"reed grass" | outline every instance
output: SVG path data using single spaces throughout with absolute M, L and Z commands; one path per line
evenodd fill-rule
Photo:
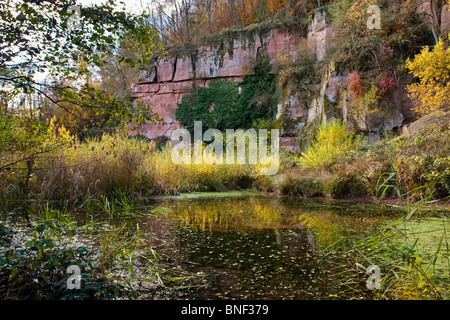
M 365 299 L 450 299 L 450 239 L 447 231 L 450 227 L 448 217 L 434 214 L 424 210 L 426 206 L 437 201 L 432 199 L 432 193 L 420 201 L 410 202 L 409 195 L 415 191 L 403 193 L 392 183 L 395 175 L 387 172 L 380 181 L 377 190 L 383 196 L 388 189 L 394 189 L 394 193 L 407 198 L 407 203 L 400 207 L 404 209 L 405 215 L 399 219 L 375 226 L 377 231 L 373 234 L 350 244 L 343 236 L 326 248 L 326 258 L 332 257 L 334 267 L 328 269 L 341 290 L 337 296 L 341 297 L 359 297 Z M 369 275 L 367 271 L 370 266 L 379 266 L 381 273 L 380 289 L 370 290 L 366 286 Z
M 105 134 L 101 138 L 88 140 L 84 142 L 75 141 L 58 149 L 35 158 L 32 175 L 27 182 L 27 191 L 20 188 L 23 177 L 19 167 L 6 172 L 1 172 L 0 186 L 4 191 L 1 201 L 4 211 L 12 207 L 21 199 L 35 199 L 45 202 L 49 200 L 62 200 L 72 202 L 79 200 L 79 204 L 91 212 L 99 208 L 112 214 L 118 209 L 129 211 L 133 210 L 133 199 L 155 195 L 173 195 L 181 192 L 202 191 L 224 191 L 251 187 L 262 165 L 234 164 L 176 164 L 172 162 L 170 146 L 159 151 L 153 142 L 149 143 L 118 134 L 109 135 Z

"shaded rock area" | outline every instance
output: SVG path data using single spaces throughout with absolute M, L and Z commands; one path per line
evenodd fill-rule
M 430 124 L 442 122 L 447 124 L 450 118 L 450 112 L 442 112 L 436 114 L 424 116 L 413 122 L 406 125 L 402 128 L 402 135 L 409 137 L 410 136 L 419 134 L 422 131 L 427 128 Z

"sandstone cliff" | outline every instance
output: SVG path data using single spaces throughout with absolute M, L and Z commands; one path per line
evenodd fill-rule
M 211 46 L 207 45 L 199 47 L 193 52 L 170 56 L 157 61 L 156 65 L 148 71 L 142 71 L 137 84 L 134 88 L 133 96 L 135 100 L 140 100 L 147 105 L 164 119 L 166 124 L 146 125 L 140 126 L 138 130 L 129 133 L 133 134 L 139 133 L 153 139 L 161 135 L 170 137 L 172 130 L 181 127 L 175 118 L 175 111 L 183 96 L 191 91 L 193 86 L 207 86 L 210 80 L 219 78 L 234 81 L 241 81 L 243 76 L 251 73 L 251 65 L 260 50 L 264 50 L 270 56 L 272 68 L 271 73 L 277 73 L 277 54 L 288 55 L 292 60 L 295 56 L 302 35 L 287 30 L 273 29 L 263 34 L 259 33 L 252 34 L 250 40 L 247 36 L 241 35 L 227 43 L 228 48 L 224 49 L 222 45 Z
M 333 28 L 326 23 L 325 14 L 318 11 L 309 25 L 307 32 L 294 28 L 279 28 L 246 34 L 237 32 L 233 37 L 179 52 L 172 52 L 166 57 L 158 60 L 146 70 L 142 71 L 133 93 L 134 100 L 145 104 L 164 119 L 165 123 L 139 126 L 137 130 L 130 131 L 131 135 L 140 134 L 152 139 L 164 135 L 170 138 L 172 131 L 181 127 L 175 118 L 175 111 L 183 96 L 191 92 L 193 86 L 208 86 L 209 81 L 219 78 L 239 82 L 243 76 L 251 74 L 251 65 L 260 51 L 266 52 L 271 60 L 271 73 L 276 74 L 279 70 L 277 57 L 284 56 L 291 61 L 295 59 L 300 44 L 306 39 L 315 45 L 317 60 L 323 60 L 326 54 L 327 39 L 333 34 Z M 295 87 L 288 88 L 279 101 L 275 123 L 281 131 L 280 146 L 288 150 L 295 150 L 296 138 L 306 125 L 318 118 L 322 120 L 337 116 L 347 121 L 350 104 L 347 97 L 338 96 L 338 88 L 348 80 L 348 74 L 337 74 L 331 61 L 324 73 L 315 94 L 307 99 L 298 92 Z M 407 96 L 406 86 L 412 79 L 405 79 L 403 83 L 399 83 L 392 93 L 395 107 L 387 113 L 373 113 L 362 123 L 358 124 L 360 130 L 368 131 L 372 141 L 376 141 L 381 130 L 393 130 L 415 120 L 415 113 L 411 111 L 412 104 Z M 442 28 L 449 28 L 450 14 L 443 9 L 442 14 Z M 426 4 L 420 10 L 427 11 Z M 336 111 L 336 104 L 342 106 Z

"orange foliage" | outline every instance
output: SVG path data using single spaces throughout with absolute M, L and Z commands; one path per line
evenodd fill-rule
M 366 89 L 365 87 L 361 85 L 360 78 L 359 74 L 356 72 L 354 72 L 349 75 L 349 83 L 347 88 L 348 92 L 352 95 L 352 98 L 354 101 L 359 97 L 363 95 Z
M 289 4 L 289 0 L 239 0 L 235 1 L 225 0 L 216 0 L 213 12 L 213 17 L 214 25 L 213 32 L 218 32 L 222 30 L 238 24 L 241 25 L 246 25 L 255 21 L 257 14 L 258 8 L 264 5 L 268 15 L 272 15 L 278 12 Z
M 289 2 L 289 0 L 267 0 L 267 8 L 270 14 L 274 14 L 285 7 Z
M 253 22 L 256 17 L 256 10 L 258 2 L 258 0 L 240 0 L 239 3 L 240 6 L 238 10 L 240 19 L 240 23 L 243 25 L 249 24 L 249 23 Z

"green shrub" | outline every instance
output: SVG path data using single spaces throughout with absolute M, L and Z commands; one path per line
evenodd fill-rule
M 322 75 L 322 68 L 324 64 L 317 59 L 316 48 L 316 44 L 309 39 L 301 39 L 298 47 L 294 62 L 289 58 L 290 54 L 282 55 L 277 53 L 278 77 L 278 86 L 281 88 L 285 88 L 290 84 L 306 90 L 307 86 L 320 83 Z M 311 90 L 311 87 L 307 88 Z
M 334 198 L 341 198 L 344 194 L 345 189 L 345 185 L 343 179 L 340 177 L 333 177 L 324 181 L 324 192 L 327 197 Z
M 344 177 L 336 175 L 331 178 L 327 179 L 323 182 L 323 191 L 326 196 L 335 199 L 351 196 L 360 196 L 367 195 L 369 191 L 367 187 L 363 182 L 360 176 L 349 175 Z
M 324 196 L 324 188 L 323 183 L 320 179 L 316 178 L 310 178 L 298 179 L 289 177 L 279 182 L 278 187 L 279 191 L 283 194 L 294 195 L 307 197 Z
M 258 190 L 265 192 L 273 192 L 274 190 L 274 186 L 273 182 L 271 178 L 265 175 L 261 175 L 256 177 L 254 183 L 253 182 L 253 187 Z

